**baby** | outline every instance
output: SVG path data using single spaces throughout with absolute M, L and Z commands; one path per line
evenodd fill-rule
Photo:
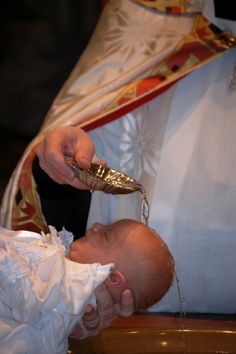
M 50 228 L 50 233 L 46 235 L 40 235 L 32 232 L 22 231 L 17 232 L 0 229 L 0 342 L 1 354 L 34 353 L 37 347 L 37 354 L 65 354 L 68 346 L 67 337 L 79 322 L 87 305 L 96 306 L 95 289 L 104 282 L 112 297 L 114 303 L 119 301 L 122 291 L 127 288 L 132 289 L 135 299 L 137 309 L 145 309 L 161 299 L 168 290 L 172 282 L 173 274 L 173 260 L 171 254 L 159 235 L 142 223 L 132 220 L 122 220 L 107 226 L 96 223 L 88 230 L 85 236 L 75 241 L 68 248 L 68 240 L 72 239 L 70 233 L 62 232 L 60 237 L 67 241 L 68 254 L 65 258 L 65 249 L 54 228 Z
M 173 271 L 173 259 L 169 250 L 164 242 L 156 232 L 143 224 L 134 220 L 125 219 L 107 226 L 96 223 L 88 230 L 83 238 L 77 240 L 72 243 L 69 256 L 71 260 L 81 263 L 91 263 L 98 262 L 102 264 L 114 263 L 115 264 L 111 273 L 106 282 L 112 295 L 114 302 L 119 302 L 120 295 L 123 290 L 128 288 L 132 290 L 134 295 L 137 309 L 145 309 L 161 299 L 167 291 L 172 283 Z

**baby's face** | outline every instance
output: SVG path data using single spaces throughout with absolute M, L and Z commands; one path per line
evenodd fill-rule
M 82 263 L 89 263 L 100 262 L 101 264 L 109 262 L 111 254 L 114 255 L 117 249 L 119 249 L 121 237 L 119 227 L 116 227 L 115 224 L 111 225 L 105 225 L 98 223 L 94 223 L 92 227 L 88 229 L 85 236 L 79 239 L 72 243 L 71 249 L 69 257 L 71 260 Z

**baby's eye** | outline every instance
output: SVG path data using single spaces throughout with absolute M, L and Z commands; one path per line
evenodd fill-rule
M 108 234 L 105 230 L 104 233 L 105 234 L 103 234 L 107 242 L 108 242 L 109 236 L 108 238 Z

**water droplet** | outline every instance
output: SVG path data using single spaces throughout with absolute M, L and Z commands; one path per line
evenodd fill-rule
M 148 202 L 146 193 L 144 188 L 142 185 L 139 190 L 142 196 L 141 205 L 141 215 L 142 219 L 144 222 L 146 226 L 148 226 L 149 212 L 149 204 Z

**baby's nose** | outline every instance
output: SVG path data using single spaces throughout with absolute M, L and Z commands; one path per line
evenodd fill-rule
M 94 232 L 98 232 L 101 231 L 104 227 L 104 225 L 100 223 L 96 222 L 95 222 L 92 227 Z

